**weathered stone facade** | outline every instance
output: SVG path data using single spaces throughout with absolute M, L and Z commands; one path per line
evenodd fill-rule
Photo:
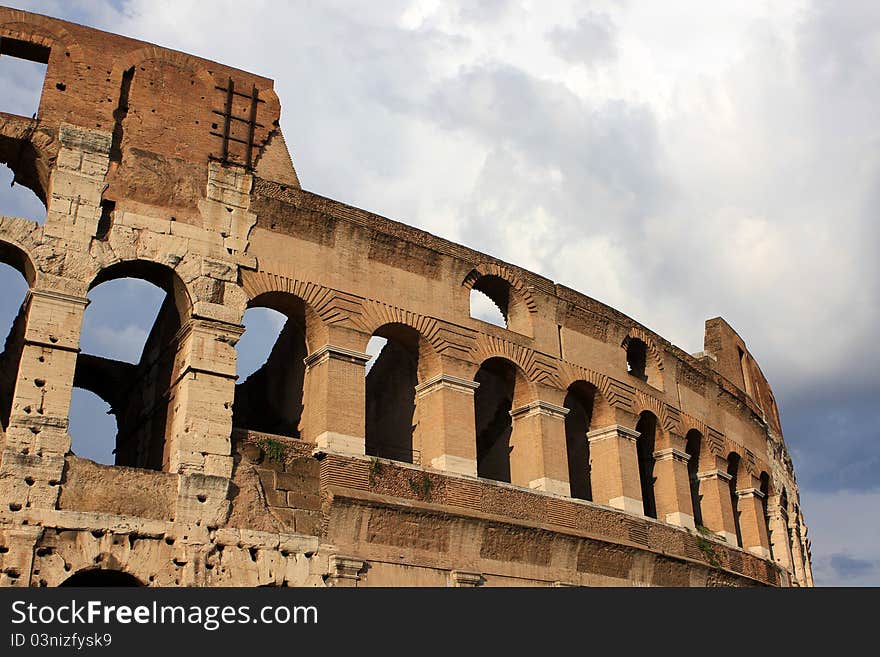
M 705 352 L 692 356 L 612 308 L 532 273 L 416 229 L 302 190 L 278 124 L 281 109 L 270 80 L 162 48 L 41 16 L 0 7 L 1 53 L 48 63 L 37 118 L 0 114 L 0 159 L 47 204 L 45 224 L 0 217 L 0 259 L 21 271 L 30 289 L 0 359 L 0 585 L 54 586 L 120 572 L 147 586 L 337 586 L 812 585 L 808 544 L 794 475 L 770 387 L 740 337 L 721 318 L 706 322 Z M 142 278 L 164 289 L 168 296 L 137 366 L 81 353 L 80 334 L 90 288 L 122 277 Z M 72 388 L 87 388 L 110 403 L 118 423 L 115 467 L 75 457 L 68 432 Z M 289 319 L 265 366 L 244 382 L 236 381 L 236 349 L 246 308 L 271 307 Z M 472 289 L 489 294 L 506 316 L 506 329 L 470 317 Z M 390 341 L 366 377 L 367 341 L 376 334 Z

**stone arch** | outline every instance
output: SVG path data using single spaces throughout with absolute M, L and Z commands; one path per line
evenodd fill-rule
M 0 237 L 0 263 L 6 264 L 12 267 L 21 273 L 27 283 L 29 288 L 34 289 L 37 284 L 37 270 L 34 260 L 27 249 L 23 246 L 10 240 L 6 237 Z
M 88 287 L 89 291 L 106 282 L 126 278 L 140 279 L 153 284 L 163 290 L 173 302 L 178 314 L 181 324 L 188 320 L 191 314 L 193 306 L 193 301 L 196 297 L 173 267 L 165 263 L 146 258 L 134 258 L 130 259 L 119 259 L 101 268 L 93 278 Z
M 148 45 L 141 48 L 133 50 L 116 60 L 112 69 L 113 77 L 121 79 L 124 72 L 147 61 L 154 60 L 167 63 L 182 69 L 201 79 L 207 85 L 212 85 L 214 78 L 204 67 L 198 59 L 192 56 L 181 52 L 169 50 L 155 45 Z
M 628 373 L 634 378 L 640 380 L 661 391 L 664 389 L 663 372 L 664 368 L 662 354 L 651 337 L 644 331 L 638 328 L 632 328 L 620 344 L 624 355 Z
M 655 465 L 654 454 L 658 431 L 661 430 L 658 417 L 651 410 L 645 410 L 640 413 L 635 429 L 640 434 L 637 440 L 637 451 L 640 483 L 644 514 L 649 517 L 657 518 L 657 508 L 655 496 L 655 486 L 656 478 L 654 473 Z
M 727 456 L 727 474 L 730 478 L 728 482 L 734 523 L 737 546 L 743 548 L 743 541 L 740 518 L 742 512 L 739 501 L 738 489 L 746 482 L 750 481 L 746 459 L 737 451 L 731 451 Z
M 103 284 L 122 279 L 134 279 L 147 282 L 164 292 L 165 296 L 137 362 L 124 362 L 81 351 L 77 356 L 73 386 L 91 391 L 110 405 L 118 423 L 115 443 L 116 465 L 165 471 L 171 462 L 170 445 L 167 438 L 175 413 L 174 388 L 179 377 L 177 356 L 183 337 L 183 329 L 189 322 L 192 311 L 192 298 L 186 285 L 174 269 L 167 265 L 143 259 L 117 261 L 99 270 L 87 287 L 90 291 Z M 90 311 L 87 307 L 84 321 Z
M 463 288 L 469 292 L 476 290 L 484 294 L 497 306 L 504 318 L 508 330 L 528 336 L 533 335 L 532 315 L 537 313 L 537 304 L 529 289 L 509 269 L 493 263 L 486 263 L 477 266 L 468 273 L 463 282 Z
M 568 387 L 563 405 L 568 411 L 564 419 L 566 438 L 566 446 L 571 497 L 592 501 L 592 484 L 589 440 L 587 434 L 591 431 L 611 424 L 607 419 L 603 421 L 602 414 L 609 415 L 610 408 L 601 392 L 593 383 L 582 380 L 572 382 Z
M 355 319 L 355 323 L 366 339 L 360 347 L 364 352 L 371 337 L 390 338 L 382 332 L 392 331 L 392 338 L 400 337 L 413 352 L 417 352 L 419 357 L 418 374 L 420 383 L 442 372 L 439 355 L 448 347 L 448 343 L 441 330 L 440 324 L 436 319 L 380 303 L 364 303 L 363 311 Z M 410 337 L 396 335 L 411 329 Z
M 512 361 L 496 355 L 482 362 L 474 378 L 479 385 L 474 394 L 474 403 L 478 476 L 511 483 L 511 452 L 515 449 L 511 411 L 528 403 L 534 397 L 533 388 L 522 368 Z
M 762 511 L 762 518 L 768 538 L 768 544 L 771 560 L 775 560 L 773 548 L 772 534 L 769 511 L 769 500 L 774 491 L 771 475 L 765 470 L 760 473 L 758 478 L 759 482 L 759 489 L 762 495 L 761 499 Z
M 50 171 L 58 151 L 55 131 L 41 126 L 36 121 L 8 121 L 0 132 L 0 161 L 12 169 L 16 183 L 33 191 L 43 205 L 47 206 L 47 192 Z M 50 49 L 47 65 L 53 69 L 53 75 L 57 78 L 60 71 L 73 69 L 85 62 L 82 49 L 71 34 L 60 24 L 40 16 L 16 10 L 6 10 L 10 19 L 0 25 L 0 38 L 6 38 Z M 46 79 L 43 83 L 43 95 L 46 90 Z
M 414 441 L 418 420 L 416 416 L 416 386 L 426 381 L 424 359 L 430 359 L 432 346 L 415 328 L 402 323 L 387 323 L 375 329 L 372 336 L 387 340 L 366 374 L 365 391 L 365 440 L 366 454 L 411 463 L 420 463 L 420 452 Z
M 69 58 L 74 65 L 85 61 L 81 46 L 73 36 L 60 22 L 38 15 L 19 10 L 7 10 L 3 11 L 11 18 L 0 25 L 0 37 L 9 37 L 51 48 L 58 45 L 63 47 L 66 56 L 69 52 Z
M 689 457 L 687 464 L 689 487 L 694 520 L 696 526 L 699 527 L 703 525 L 702 507 L 702 496 L 700 492 L 699 471 L 700 473 L 700 460 L 705 447 L 703 434 L 696 429 L 690 429 L 685 435 L 685 452 Z
M 0 327 L 3 332 L 0 336 L 0 433 L 8 427 L 15 389 L 24 345 L 27 317 L 27 294 L 25 294 L 17 311 L 12 306 L 13 318 L 9 325 Z M 28 289 L 33 290 L 36 284 L 36 269 L 30 255 L 24 248 L 0 238 L 0 262 L 9 266 L 21 274 Z M 10 290 L 4 289 L 4 295 L 10 294 Z
M 59 584 L 59 587 L 140 587 L 147 586 L 141 580 L 127 572 L 120 570 L 96 568 L 85 568 L 75 573 Z
M 320 346 L 321 340 L 314 337 L 323 327 L 322 320 L 306 300 L 290 292 L 282 291 L 260 292 L 247 303 L 248 309 L 267 308 L 280 313 L 286 318 L 283 328 L 277 338 L 265 363 L 244 381 L 239 381 L 236 386 L 233 407 L 233 424 L 236 428 L 299 438 L 302 434 L 303 414 L 306 406 L 305 391 L 305 358 Z

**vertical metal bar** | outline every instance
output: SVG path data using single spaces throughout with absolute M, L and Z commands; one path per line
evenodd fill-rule
M 246 160 L 246 167 L 249 171 L 252 166 L 252 153 L 254 141 L 256 122 L 257 107 L 258 91 L 255 84 L 252 89 L 250 113 L 248 125 L 248 134 Z
M 230 134 L 232 109 L 234 90 L 234 83 L 231 76 L 228 81 L 227 97 L 225 113 L 224 138 L 223 141 L 223 155 L 222 160 L 224 164 L 228 163 L 229 147 L 229 138 Z

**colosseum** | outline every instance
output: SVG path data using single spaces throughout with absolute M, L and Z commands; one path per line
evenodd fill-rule
M 720 317 L 706 321 L 704 351 L 691 355 L 614 309 L 534 273 L 414 228 L 302 189 L 279 124 L 281 108 L 271 80 L 169 49 L 31 13 L 0 7 L 0 55 L 46 65 L 38 112 L 32 117 L 0 113 L 0 160 L 47 206 L 44 223 L 0 216 L 0 261 L 19 270 L 29 287 L 0 357 L 0 585 L 23 587 L 116 584 L 155 586 L 454 586 L 812 586 L 810 551 L 794 472 L 771 388 L 739 334 Z M 122 277 L 143 279 L 167 294 L 138 364 L 87 354 L 79 345 L 91 289 Z M 118 426 L 114 466 L 76 456 L 68 429 L 73 388 L 91 391 L 109 404 Z M 237 350 L 247 309 L 270 308 L 287 320 L 264 365 L 243 381 L 237 377 Z M 504 315 L 504 327 L 471 316 L 473 292 L 486 294 Z M 371 366 L 366 344 L 376 335 L 388 341 Z

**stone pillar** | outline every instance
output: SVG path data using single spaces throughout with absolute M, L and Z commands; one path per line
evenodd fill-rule
M 641 494 L 641 490 L 636 442 L 640 433 L 619 425 L 612 425 L 604 428 L 592 431 L 587 434 L 590 446 L 591 479 L 593 499 L 596 503 L 603 504 L 636 514 L 643 515 L 644 509 Z
M 798 530 L 798 522 L 793 522 L 790 531 L 790 535 L 792 551 L 793 573 L 798 586 L 806 586 L 806 576 L 804 564 L 804 556 L 800 536 Z
M 654 475 L 656 479 L 654 488 L 658 519 L 677 526 L 695 529 L 695 523 L 690 492 L 690 480 L 688 470 L 689 455 L 684 450 L 684 439 L 677 436 L 669 436 L 665 447 L 654 452 Z
M 23 526 L 5 531 L 5 546 L 8 551 L 0 556 L 0 587 L 27 587 L 31 586 L 31 580 L 36 543 L 42 536 L 43 528 L 35 526 Z
M 769 522 L 770 534 L 769 538 L 772 546 L 772 552 L 775 560 L 781 567 L 787 571 L 792 571 L 792 557 L 790 547 L 786 513 L 777 505 L 769 510 Z
M 544 401 L 539 400 L 509 411 L 512 418 L 511 450 L 510 457 L 511 483 L 560 495 L 570 496 L 570 487 L 567 460 L 567 449 L 564 419 L 569 409 Z
M 68 418 L 83 312 L 88 303 L 87 299 L 49 291 L 31 290 L 27 298 L 27 324 L 0 468 L 0 499 L 13 510 L 26 507 L 39 508 L 55 508 L 64 466 L 64 456 L 70 449 Z
M 234 399 L 236 376 L 236 358 L 235 345 L 243 332 L 243 327 L 216 321 L 194 318 L 181 330 L 174 368 L 164 460 L 170 472 L 185 474 L 199 474 L 229 478 L 232 473 L 231 437 L 232 427 L 232 407 Z
M 105 179 L 110 163 L 109 157 L 112 141 L 112 133 L 62 123 L 59 132 L 60 145 L 56 166 L 51 173 L 47 198 L 48 211 L 44 231 L 45 236 L 64 239 L 68 245 L 79 243 L 82 250 L 86 250 L 90 239 L 96 235 L 102 215 L 102 196 L 106 186 Z
M 732 546 L 737 546 L 736 530 L 733 507 L 730 492 L 730 483 L 732 476 L 728 474 L 724 468 L 718 468 L 698 473 L 700 484 L 699 492 L 702 497 L 701 509 L 704 523 L 707 528 L 722 538 Z M 725 459 L 716 457 L 716 461 L 724 463 Z
M 760 490 L 754 487 L 741 489 L 736 491 L 738 499 L 738 510 L 740 514 L 740 528 L 744 549 L 764 559 L 771 559 L 769 538 L 765 520 L 762 500 L 764 495 Z
M 316 350 L 305 359 L 306 368 L 304 392 L 305 417 L 303 435 L 304 439 L 327 451 L 344 454 L 365 455 L 365 366 L 371 357 L 367 354 L 328 344 Z
M 422 465 L 444 471 L 477 477 L 477 467 L 474 406 L 474 395 L 479 383 L 445 374 L 441 374 L 417 386 L 415 401 L 419 420 L 413 440 L 420 451 Z

